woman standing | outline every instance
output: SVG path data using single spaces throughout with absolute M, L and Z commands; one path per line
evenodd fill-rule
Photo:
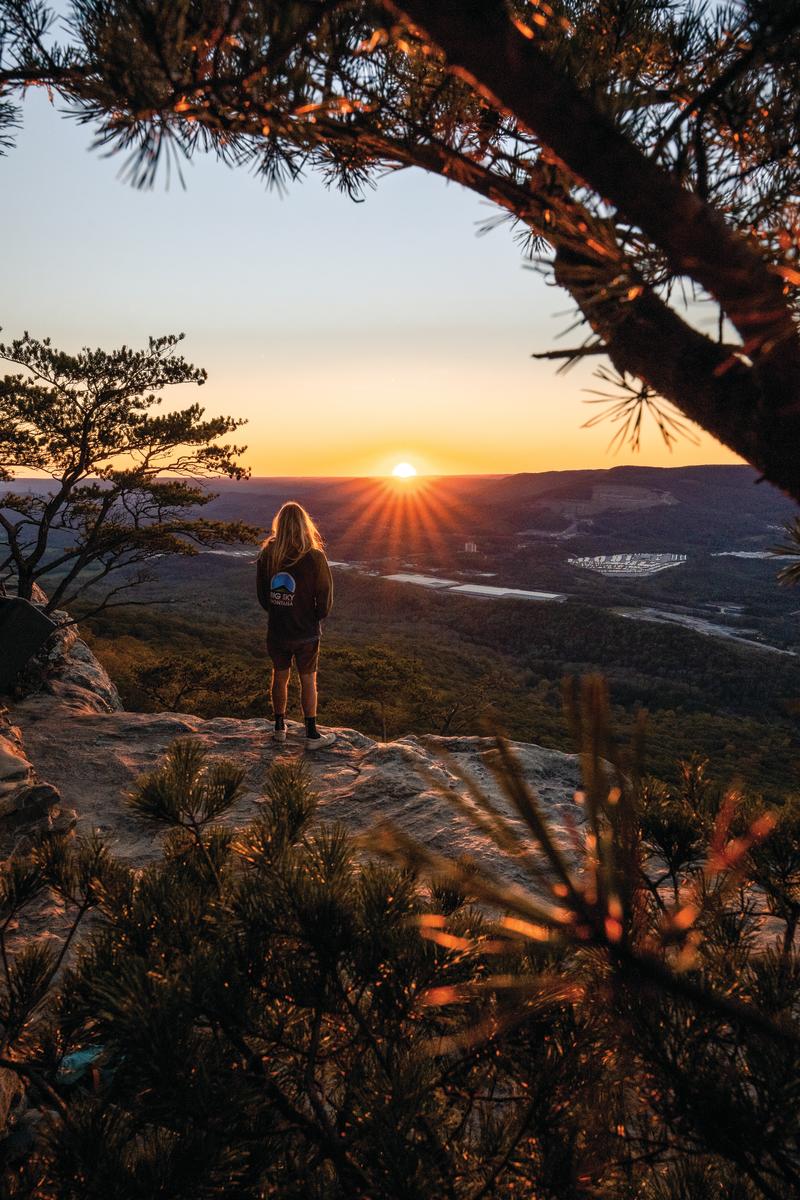
M 321 537 L 312 519 L 300 504 L 291 501 L 284 504 L 273 519 L 270 535 L 263 544 L 257 563 L 257 590 L 259 603 L 269 613 L 267 648 L 273 667 L 271 693 L 274 716 L 274 740 L 285 741 L 288 684 L 293 659 L 297 665 L 301 686 L 301 700 L 305 720 L 306 748 L 313 751 L 336 741 L 334 732 L 321 733 L 316 726 L 317 704 L 316 678 L 319 658 L 321 624 L 332 608 L 333 584 Z

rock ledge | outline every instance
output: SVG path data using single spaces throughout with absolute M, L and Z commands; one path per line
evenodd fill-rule
M 98 828 L 111 842 L 116 854 L 139 866 L 159 855 L 160 835 L 126 806 L 124 798 L 138 775 L 153 768 L 175 737 L 194 736 L 214 755 L 232 759 L 246 768 L 246 792 L 229 817 L 234 824 L 243 824 L 256 813 L 270 765 L 276 760 L 303 756 L 320 796 L 319 816 L 325 821 L 342 821 L 351 832 L 361 833 L 382 820 L 390 820 L 437 852 L 491 859 L 496 856 L 487 838 L 449 803 L 442 792 L 468 793 L 458 773 L 465 770 L 506 812 L 510 812 L 492 773 L 493 740 L 479 737 L 408 736 L 383 745 L 352 729 L 338 729 L 334 746 L 314 753 L 305 752 L 301 725 L 290 722 L 287 742 L 273 743 L 270 723 L 263 719 L 203 718 L 186 714 L 79 711 L 73 703 L 39 695 L 18 703 L 13 716 L 22 730 L 27 751 L 39 772 L 57 787 L 65 803 L 77 811 L 77 828 L 84 832 Z M 573 794 L 579 785 L 578 757 L 523 742 L 513 745 L 526 778 L 535 789 L 557 834 L 567 838 L 567 827 L 581 819 Z

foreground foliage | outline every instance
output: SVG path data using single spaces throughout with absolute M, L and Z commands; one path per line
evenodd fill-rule
M 591 681 L 571 705 L 584 749 L 583 829 L 571 849 L 554 840 L 502 739 L 492 759 L 508 800 L 459 799 L 501 853 L 482 865 L 436 859 L 397 830 L 381 829 L 370 845 L 395 861 L 381 866 L 339 828 L 320 824 L 305 769 L 292 759 L 273 765 L 256 819 L 239 832 L 218 823 L 243 792 L 243 773 L 230 762 L 209 762 L 196 741 L 176 742 L 162 766 L 140 782 L 131 803 L 137 814 L 167 829 L 163 859 L 139 872 L 114 861 L 99 843 L 48 843 L 2 872 L 3 1064 L 24 1081 L 29 1105 L 2 1144 L 7 1192 L 22 1197 L 386 1197 L 698 1198 L 796 1195 L 800 1043 L 797 1028 L 800 964 L 793 942 L 800 902 L 800 802 L 764 815 L 718 794 L 699 763 L 686 764 L 680 786 L 610 777 L 605 702 L 600 685 Z M 94 921 L 69 970 L 58 980 L 58 957 L 34 945 L 9 958 L 9 927 L 48 886 L 63 899 L 76 927 L 90 910 Z M 765 936 L 763 913 L 775 922 Z

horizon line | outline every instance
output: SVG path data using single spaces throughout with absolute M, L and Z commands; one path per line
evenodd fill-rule
M 757 469 L 748 462 L 708 462 L 706 463 L 669 466 L 649 463 L 626 463 L 605 467 L 590 466 L 578 467 L 565 467 L 507 471 L 461 472 L 450 471 L 419 473 L 412 478 L 419 480 L 456 479 L 492 479 L 511 478 L 522 475 L 562 474 L 584 472 L 633 471 L 642 469 L 667 472 L 674 471 L 696 471 L 714 467 L 739 470 L 746 469 L 757 473 Z M 332 474 L 251 474 L 243 479 L 234 479 L 224 476 L 211 477 L 186 475 L 164 471 L 164 477 L 190 478 L 216 484 L 225 483 L 246 483 L 261 480 L 281 481 L 286 480 L 343 481 L 388 480 L 393 478 L 392 473 Z M 10 480 L 0 481 L 0 487 L 18 482 L 54 480 L 54 476 L 45 473 L 38 475 L 14 475 Z M 97 475 L 85 478 L 96 479 Z

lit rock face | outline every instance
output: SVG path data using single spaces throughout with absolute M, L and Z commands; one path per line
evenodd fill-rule
M 16 696 L 22 696 L 30 720 L 36 720 L 38 715 L 68 725 L 72 712 L 110 712 L 120 710 L 122 706 L 115 686 L 79 634 L 66 613 L 57 611 L 51 615 L 58 628 L 20 674 L 14 689 Z M 0 696 L 0 858 L 23 851 L 33 838 L 44 833 L 68 831 L 75 824 L 75 814 L 62 803 L 58 789 L 31 763 L 19 726 L 13 724 L 9 709 L 3 709 Z M 37 587 L 33 598 L 36 603 L 46 603 L 45 594 Z M 64 746 L 62 753 L 72 754 L 72 747 Z
M 468 789 L 458 774 L 464 770 L 510 816 L 510 809 L 491 771 L 495 752 L 491 738 L 410 736 L 383 745 L 351 729 L 338 729 L 335 745 L 316 753 L 306 752 L 300 726 L 291 723 L 286 743 L 273 743 L 269 721 L 220 718 L 208 720 L 185 714 L 80 711 L 39 695 L 17 704 L 14 714 L 23 731 L 26 748 L 40 773 L 54 783 L 66 804 L 77 810 L 79 831 L 101 830 L 119 856 L 138 866 L 159 855 L 161 833 L 128 809 L 124 799 L 139 774 L 153 769 L 171 742 L 181 736 L 197 737 L 213 755 L 232 759 L 246 769 L 246 792 L 228 818 L 235 825 L 244 824 L 257 814 L 269 768 L 274 761 L 302 755 L 319 795 L 319 818 L 343 823 L 350 832 L 363 833 L 383 821 L 391 821 L 431 850 L 451 857 L 468 856 L 501 867 L 490 841 L 457 806 L 448 802 L 447 793 L 468 802 Z M 533 787 L 557 837 L 565 844 L 570 840 L 569 828 L 582 820 L 573 795 L 580 782 L 577 757 L 527 744 L 515 744 L 514 749 L 526 781 Z M 504 875 L 518 875 L 507 859 L 502 865 Z
M 80 638 L 76 625 L 69 624 L 70 618 L 66 612 L 56 611 L 49 615 L 59 627 L 44 647 L 30 662 L 21 674 L 18 690 L 26 696 L 39 695 L 45 698 L 55 696 L 64 705 L 70 708 L 103 712 L 120 710 L 122 706 L 116 687 L 84 641 Z
M 40 781 L 24 749 L 19 728 L 11 724 L 3 715 L 0 719 L 0 857 L 21 849 L 33 835 L 46 831 L 67 831 L 74 823 L 74 816 L 63 807 L 57 789 L 50 784 Z

